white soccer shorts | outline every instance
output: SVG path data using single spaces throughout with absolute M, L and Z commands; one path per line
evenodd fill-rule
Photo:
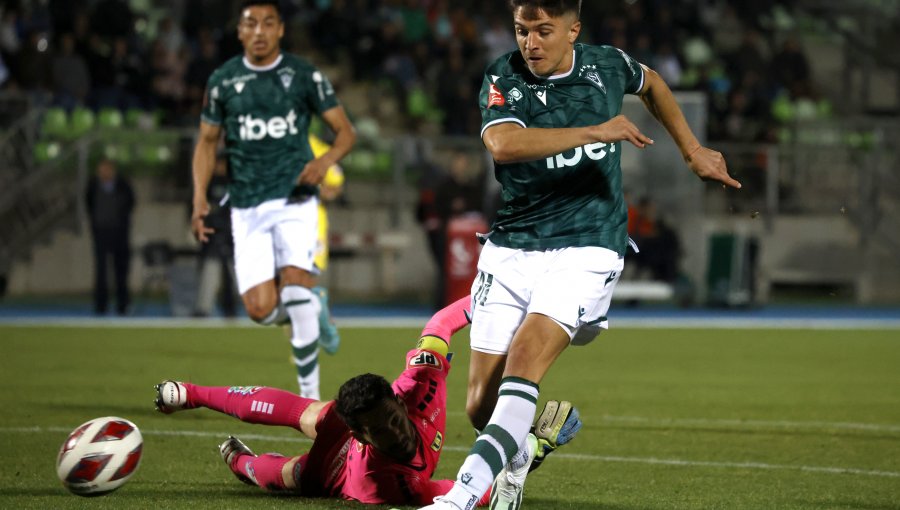
M 550 317 L 567 332 L 573 345 L 583 345 L 592 341 L 608 324 L 606 317 L 610 304 L 613 291 L 624 266 L 624 259 L 614 251 L 598 247 L 574 247 L 541 251 L 522 250 L 500 247 L 488 241 L 483 248 L 478 262 L 478 273 L 472 287 L 471 296 L 472 302 L 471 349 L 491 354 L 506 354 L 514 335 L 528 313 L 538 313 Z
M 318 201 L 317 197 L 311 197 L 303 202 L 288 204 L 286 199 L 271 200 L 250 208 L 233 208 L 231 212 L 232 226 L 235 254 L 235 269 L 239 291 L 242 295 L 251 288 L 274 278 L 278 269 L 287 266 L 293 266 L 317 274 L 314 264 L 314 255 L 317 241 Z

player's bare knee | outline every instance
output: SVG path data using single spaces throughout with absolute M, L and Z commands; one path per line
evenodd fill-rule
M 274 312 L 275 306 L 265 307 L 256 304 L 252 305 L 248 304 L 245 306 L 249 317 L 254 321 L 261 324 L 265 324 L 270 315 Z

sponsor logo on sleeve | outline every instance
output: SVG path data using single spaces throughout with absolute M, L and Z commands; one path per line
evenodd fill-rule
M 489 92 L 488 105 L 487 103 L 488 108 L 495 106 L 502 106 L 506 104 L 506 101 L 503 94 L 498 87 L 494 84 L 490 84 Z
M 436 435 L 433 441 L 430 446 L 431 449 L 436 452 L 440 450 L 442 446 L 443 440 L 442 435 L 440 431 L 436 431 Z

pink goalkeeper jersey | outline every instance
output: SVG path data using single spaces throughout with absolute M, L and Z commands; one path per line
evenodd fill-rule
M 445 494 L 453 485 L 453 480 L 430 480 L 437 465 L 443 444 L 446 419 L 446 377 L 450 366 L 445 357 L 432 351 L 415 349 L 406 354 L 406 368 L 392 384 L 393 390 L 405 403 L 410 417 L 418 432 L 419 442 L 416 454 L 410 462 L 402 464 L 351 438 L 349 429 L 336 412 L 333 403 L 324 409 L 316 426 L 317 438 L 305 459 L 301 460 L 302 470 L 300 481 L 301 494 L 308 496 L 328 496 L 374 504 L 422 505 L 431 503 L 434 497 Z

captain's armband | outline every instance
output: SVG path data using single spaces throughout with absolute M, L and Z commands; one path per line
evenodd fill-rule
M 416 346 L 419 349 L 429 350 L 440 354 L 446 358 L 448 354 L 449 348 L 448 343 L 442 339 L 438 337 L 430 335 L 426 335 L 419 339 Z

